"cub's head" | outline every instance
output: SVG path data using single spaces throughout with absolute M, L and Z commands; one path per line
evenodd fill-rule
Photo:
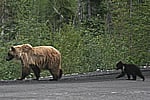
M 10 47 L 10 48 L 7 55 L 6 60 L 7 61 L 9 61 L 13 59 L 13 58 L 20 59 L 22 55 L 22 54 L 27 53 L 31 50 L 32 50 L 32 46 L 29 44 L 22 44 L 24 45 L 19 45 Z
M 120 60 L 116 65 L 116 70 L 123 69 L 123 64 Z

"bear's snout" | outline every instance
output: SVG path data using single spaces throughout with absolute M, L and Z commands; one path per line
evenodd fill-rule
M 6 61 L 9 61 L 13 59 L 15 57 L 12 55 L 8 54 L 6 58 Z

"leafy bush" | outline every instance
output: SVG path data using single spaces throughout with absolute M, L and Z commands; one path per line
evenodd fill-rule
M 47 0 L 15 0 L 15 2 L 11 0 L 7 0 L 7 2 L 0 3 L 0 5 L 5 5 L 5 10 L 3 11 L 5 14 L 4 23 L 0 23 L 0 30 L 1 34 L 0 41 L 0 79 L 10 79 L 19 78 L 21 70 L 21 65 L 19 61 L 14 61 L 6 62 L 5 57 L 10 46 L 19 44 L 28 43 L 34 46 L 45 45 L 51 45 L 57 48 L 61 52 L 62 56 L 62 66 L 64 74 L 73 73 L 83 73 L 100 69 L 104 70 L 109 69 L 114 69 L 116 63 L 120 60 L 129 63 L 134 63 L 138 65 L 143 65 L 150 64 L 150 48 L 149 22 L 150 18 L 149 7 L 149 0 L 146 0 L 143 4 L 134 1 L 132 6 L 132 10 L 130 12 L 129 2 L 120 0 L 110 2 L 102 1 L 93 1 L 92 13 L 94 14 L 91 18 L 87 18 L 88 10 L 83 8 L 81 12 L 83 19 L 80 19 L 81 15 L 78 16 L 78 8 L 75 0 L 62 1 L 64 5 L 58 0 L 52 0 L 52 3 Z M 41 76 L 49 75 L 49 73 L 44 71 Z M 80 4 L 89 3 L 85 0 Z M 29 77 L 33 77 L 32 73 Z M 95 6 L 97 9 L 96 11 Z

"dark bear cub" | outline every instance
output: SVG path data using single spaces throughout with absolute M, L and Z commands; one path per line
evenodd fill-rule
M 125 76 L 126 73 L 129 81 L 130 80 L 130 76 L 131 74 L 133 79 L 131 80 L 136 80 L 136 76 L 138 76 L 143 79 L 144 82 L 145 79 L 140 70 L 140 68 L 133 64 L 125 64 L 120 61 L 120 63 L 119 61 L 116 65 L 116 70 L 122 69 L 120 70 L 123 72 L 120 72 L 122 73 L 115 78 L 119 78 Z

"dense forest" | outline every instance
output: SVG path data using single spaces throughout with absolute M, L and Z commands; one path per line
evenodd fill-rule
M 150 64 L 150 0 L 1 0 L 0 5 L 0 58 L 0 79 L 12 79 L 16 78 L 20 76 L 21 66 L 20 62 L 15 60 L 8 62 L 5 61 L 5 57 L 7 53 L 10 46 L 19 44 L 28 43 L 33 46 L 46 45 L 50 45 L 55 47 L 61 52 L 62 56 L 62 66 L 64 74 L 77 73 L 82 73 L 94 71 L 97 69 L 103 70 L 110 69 L 114 69 L 116 62 L 120 60 L 127 63 L 133 63 L 141 66 Z M 43 72 L 42 75 L 43 76 L 47 75 L 47 72 Z M 29 76 L 32 77 L 32 75 Z

